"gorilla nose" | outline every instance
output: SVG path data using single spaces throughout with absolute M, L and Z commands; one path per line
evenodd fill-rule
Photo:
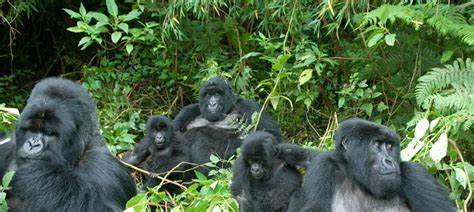
M 393 160 L 392 160 L 388 158 L 384 158 L 382 161 L 382 164 L 386 167 L 393 167 L 394 165 Z

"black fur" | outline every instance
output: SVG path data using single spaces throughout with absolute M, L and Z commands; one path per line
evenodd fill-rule
M 398 135 L 386 127 L 369 121 L 354 118 L 343 122 L 337 130 L 336 135 L 336 150 L 332 152 L 321 153 L 310 163 L 300 198 L 291 204 L 290 211 L 411 211 L 456 211 L 453 201 L 449 199 L 448 193 L 425 168 L 415 163 L 400 161 L 400 149 Z
M 240 211 L 251 211 L 255 212 L 264 211 L 285 211 L 293 194 L 294 191 L 300 188 L 302 181 L 302 175 L 292 166 L 285 163 L 285 161 L 278 158 L 277 143 L 275 137 L 267 132 L 257 131 L 246 138 L 243 143 L 241 149 L 241 155 L 235 162 L 233 168 L 233 176 L 231 186 L 232 195 L 238 200 Z M 252 172 L 253 169 L 257 172 Z
M 11 166 L 14 164 L 15 152 L 15 145 L 14 136 L 8 136 L 2 135 L 0 138 L 0 180 L 1 180 L 6 172 L 10 170 L 15 169 Z
M 157 173 L 162 177 L 166 177 L 168 180 L 185 182 L 189 180 L 190 173 L 185 172 L 189 167 L 189 149 L 184 139 L 179 131 L 175 131 L 169 118 L 162 116 L 153 116 L 149 118 L 147 125 L 146 138 L 136 145 L 130 157 L 126 157 L 124 160 L 135 165 L 143 164 L 144 169 L 153 173 Z M 147 187 L 153 188 L 161 183 L 160 179 L 155 177 L 145 176 L 144 190 Z M 156 135 L 159 131 L 164 132 L 165 146 L 159 147 L 154 143 Z M 164 182 L 161 189 L 171 192 L 175 192 L 181 189 L 177 186 L 166 182 Z M 168 172 L 172 170 L 175 167 L 174 171 L 167 176 Z M 180 167 L 175 168 L 178 165 Z
M 31 94 L 24 110 L 20 116 L 16 126 L 15 138 L 17 149 L 16 160 L 18 164 L 18 168 L 12 180 L 12 188 L 9 194 L 9 200 L 10 211 L 120 211 L 124 209 L 126 202 L 137 192 L 132 178 L 126 169 L 108 150 L 97 126 L 94 106 L 90 96 L 83 87 L 71 81 L 55 78 L 50 78 L 42 81 L 36 85 Z
M 189 105 L 183 108 L 173 121 L 174 128 L 183 132 L 186 139 L 191 146 L 191 162 L 198 164 L 203 164 L 210 161 L 209 156 L 215 153 L 219 158 L 227 159 L 234 154 L 236 150 L 241 144 L 242 140 L 242 136 L 236 124 L 235 118 L 240 119 L 247 124 L 251 123 L 252 113 L 261 111 L 261 106 L 256 102 L 252 100 L 247 100 L 235 95 L 226 79 L 219 77 L 214 77 L 203 84 L 200 90 L 199 99 L 199 103 Z M 281 133 L 278 124 L 265 112 L 263 112 L 258 125 L 258 130 L 264 130 L 273 134 L 278 142 L 281 142 Z M 217 106 L 214 110 L 210 109 L 212 104 L 213 99 L 217 101 Z M 200 171 L 207 175 L 208 170 L 201 168 Z M 228 167 L 228 164 L 223 165 Z

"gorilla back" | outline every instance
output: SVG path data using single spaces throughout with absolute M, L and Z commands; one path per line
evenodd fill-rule
M 68 80 L 49 78 L 38 83 L 33 90 L 25 108 L 17 123 L 16 134 L 16 160 L 19 168 L 14 175 L 8 201 L 11 211 L 119 211 L 124 209 L 125 204 L 136 192 L 133 180 L 128 172 L 116 158 L 108 151 L 97 127 L 94 106 L 90 95 L 79 85 Z

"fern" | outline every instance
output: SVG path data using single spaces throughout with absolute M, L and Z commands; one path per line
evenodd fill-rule
M 371 11 L 367 14 L 365 19 L 362 23 L 362 26 L 367 25 L 383 24 L 384 26 L 389 21 L 393 24 L 397 19 L 408 25 L 412 25 L 415 29 L 419 29 L 424 24 L 430 27 L 440 34 L 459 38 L 464 43 L 470 45 L 474 45 L 474 26 L 471 25 L 466 21 L 464 16 L 453 6 L 443 4 L 439 4 L 435 6 L 427 4 L 419 4 L 415 5 L 383 5 Z
M 469 114 L 474 115 L 474 62 L 467 58 L 465 64 L 460 58 L 451 65 L 446 65 L 445 68 L 435 68 L 430 72 L 419 78 L 415 93 L 417 103 L 424 109 L 430 109 L 431 105 L 434 109 L 434 110 L 445 114 L 451 114 L 460 111 L 465 111 Z

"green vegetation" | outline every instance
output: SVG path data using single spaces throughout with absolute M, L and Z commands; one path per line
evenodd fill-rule
M 370 1 L 249 0 L 241 1 L 211 0 L 139 1 L 98 0 L 58 1 L 22 0 L 12 1 L 0 0 L 0 70 L 6 70 L 0 78 L 0 132 L 12 131 L 16 115 L 9 108 L 17 108 L 21 111 L 35 82 L 47 76 L 61 76 L 82 82 L 94 98 L 102 131 L 112 152 L 119 156 L 143 136 L 145 119 L 150 115 L 159 114 L 173 117 L 183 106 L 196 101 L 197 91 L 202 82 L 215 75 L 222 75 L 230 79 L 237 94 L 257 100 L 279 123 L 288 142 L 298 143 L 312 148 L 329 149 L 333 147 L 332 135 L 339 121 L 356 116 L 379 122 L 392 128 L 401 135 L 404 159 L 419 162 L 429 169 L 451 192 L 459 211 L 472 211 L 474 176 L 474 133 L 472 125 L 474 121 L 474 3 L 470 1 L 392 1 L 388 0 Z M 231 178 L 231 170 L 218 170 L 214 179 L 206 179 L 202 176 L 183 193 L 173 196 L 151 190 L 130 200 L 128 205 L 138 212 L 151 205 L 166 210 L 177 211 L 232 210 L 238 208 L 227 189 Z M 0 191 L 0 211 L 4 200 L 2 186 Z

